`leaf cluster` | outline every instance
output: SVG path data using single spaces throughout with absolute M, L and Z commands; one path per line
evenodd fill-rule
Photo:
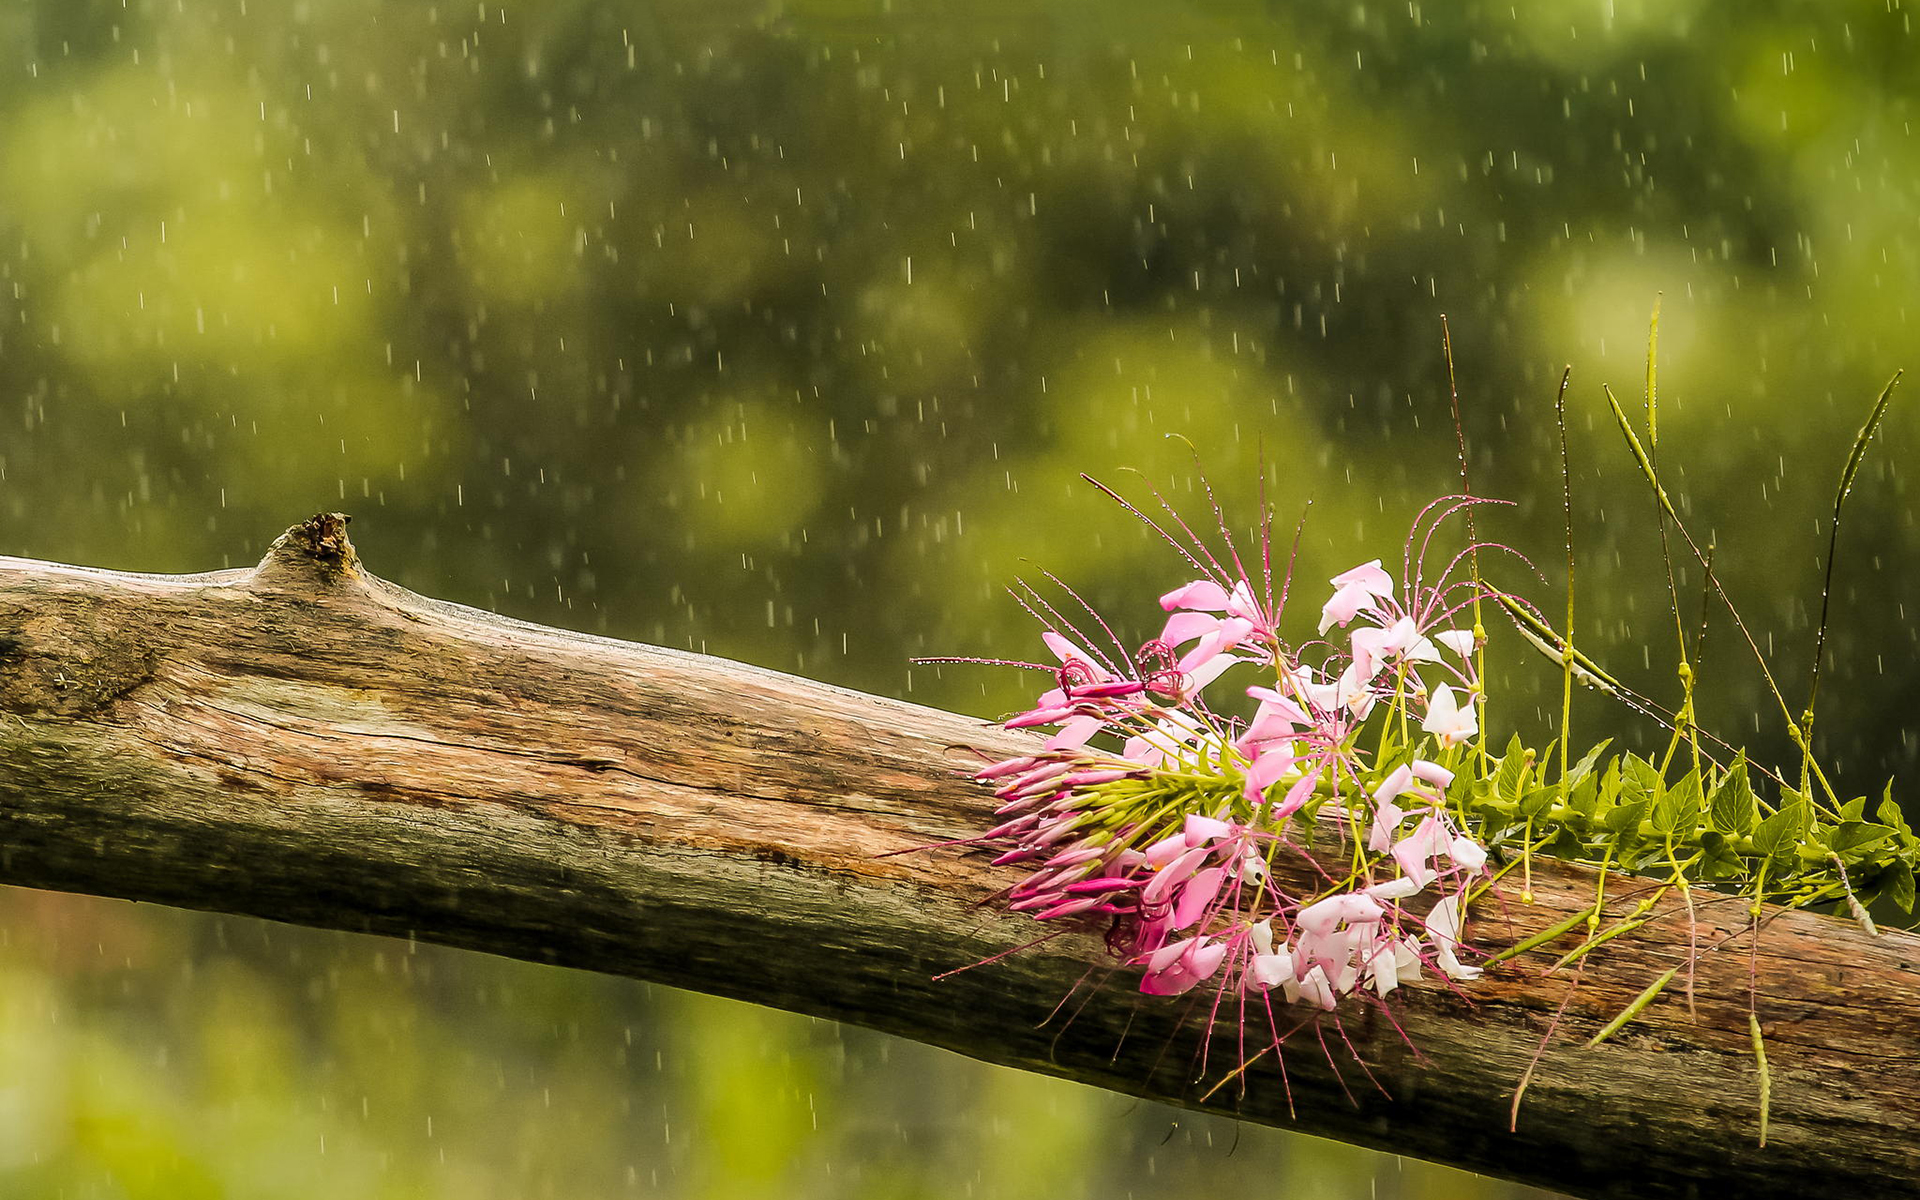
M 1672 878 L 1672 882 L 1715 886 L 1763 901 L 1801 907 L 1831 902 L 1853 908 L 1883 899 L 1906 914 L 1914 910 L 1916 873 L 1920 871 L 1920 841 L 1888 789 L 1868 818 L 1868 797 L 1856 797 L 1834 810 L 1819 807 L 1811 795 L 1783 785 L 1771 801 L 1758 794 L 1744 754 L 1723 768 L 1709 764 L 1672 773 L 1632 752 L 1605 757 L 1606 741 L 1592 748 L 1558 780 L 1546 779 L 1553 756 L 1525 748 L 1516 735 L 1484 774 L 1461 772 L 1446 800 L 1489 848 L 1512 854 L 1522 849 L 1599 867 Z

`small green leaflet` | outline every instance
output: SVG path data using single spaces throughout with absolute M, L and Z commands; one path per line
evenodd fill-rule
M 1517 734 L 1511 739 L 1494 777 L 1494 798 L 1518 808 L 1526 785 L 1532 760 L 1531 753 L 1526 750 Z
M 1638 831 L 1649 810 L 1661 794 L 1662 786 L 1658 770 L 1642 758 L 1630 754 L 1625 756 L 1618 803 L 1604 818 L 1606 829 L 1617 834 L 1631 834 Z
M 1564 783 L 1570 788 L 1577 786 L 1593 771 L 1601 755 L 1610 744 L 1612 739 L 1605 739 L 1596 745 L 1580 758 L 1568 772 Z
M 1754 830 L 1753 837 L 1756 853 L 1765 856 L 1783 856 L 1794 851 L 1809 825 L 1811 810 L 1805 797 L 1797 793 L 1788 793 L 1784 798 L 1781 809 L 1768 817 Z
M 1757 813 L 1757 804 L 1750 785 L 1745 757 L 1742 752 L 1713 789 L 1710 801 L 1710 822 L 1715 829 L 1728 834 L 1744 834 L 1753 828 Z
M 1665 791 L 1654 805 L 1651 820 L 1653 828 L 1659 834 L 1668 835 L 1682 829 L 1690 832 L 1695 828 L 1704 803 L 1699 775 L 1695 771 L 1690 771 L 1676 783 Z
M 1916 898 L 1915 876 L 1912 867 L 1900 860 L 1887 872 L 1884 895 L 1888 901 L 1907 914 L 1913 911 Z

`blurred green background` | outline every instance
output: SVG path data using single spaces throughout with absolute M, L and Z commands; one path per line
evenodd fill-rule
M 1026 654 L 1034 630 L 1000 588 L 1018 573 L 1052 569 L 1137 634 L 1179 563 L 1077 473 L 1200 502 L 1188 440 L 1232 511 L 1250 521 L 1260 461 L 1286 529 L 1311 500 L 1300 569 L 1309 583 L 1396 547 L 1415 508 L 1456 480 L 1439 319 L 1450 317 L 1477 489 L 1517 501 L 1484 525 L 1542 567 L 1501 576 L 1556 612 L 1563 592 L 1553 387 L 1568 363 L 1583 641 L 1619 675 L 1671 701 L 1671 624 L 1648 500 L 1598 394 L 1640 395 L 1648 313 L 1662 296 L 1661 453 L 1677 503 L 1720 544 L 1720 571 L 1798 702 L 1834 478 L 1871 397 L 1913 349 L 1908 312 L 1920 245 L 1919 57 L 1900 1 L 1578 0 L 1478 4 L 991 0 L 429 3 L 407 0 L 3 0 L 0 13 L 0 550 L 125 569 L 180 572 L 254 561 L 280 529 L 318 509 L 347 508 L 371 569 L 416 590 L 552 624 L 702 650 L 986 716 L 1013 708 L 1028 681 L 973 669 L 909 667 L 913 654 Z M 1475 1197 L 1519 1194 L 1507 1185 L 994 1069 L 860 1031 L 620 981 L 408 945 L 85 899 L 15 892 L 0 897 L 0 1193 L 52 1197 L 1146 1196 Z M 1821 725 L 1824 752 L 1859 791 L 1915 769 L 1917 528 L 1910 484 L 1920 420 L 1896 407 L 1852 498 Z M 1704 654 L 1705 720 L 1766 755 L 1784 746 L 1754 672 L 1718 625 Z M 1533 728 L 1558 679 L 1506 639 L 1496 650 L 1496 721 Z M 1582 700 L 1581 733 L 1648 739 L 1623 713 Z

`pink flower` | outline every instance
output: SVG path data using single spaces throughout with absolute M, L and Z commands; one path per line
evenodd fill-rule
M 1472 838 L 1464 834 L 1460 834 L 1453 839 L 1449 848 L 1449 853 L 1456 865 L 1469 871 L 1479 871 L 1487 862 L 1487 850 Z
M 1375 820 L 1370 832 L 1368 849 L 1375 853 L 1386 853 L 1408 811 L 1394 802 L 1402 795 L 1409 793 L 1417 780 L 1442 790 L 1452 783 L 1453 773 L 1435 763 L 1424 760 L 1415 760 L 1410 764 L 1399 766 L 1385 777 L 1375 791 Z M 1413 791 L 1417 799 L 1438 804 L 1439 794 Z
M 1186 851 L 1167 865 L 1155 871 L 1151 879 L 1141 891 L 1142 904 L 1158 906 L 1168 901 L 1173 890 L 1192 876 L 1211 853 L 1207 847 L 1197 847 Z
M 1337 590 L 1323 608 L 1319 631 L 1322 635 L 1336 623 L 1344 626 L 1363 609 L 1372 607 L 1375 600 L 1391 596 L 1393 589 L 1392 580 L 1381 567 L 1381 560 L 1377 559 L 1340 574 L 1330 581 Z
M 1105 725 L 1104 718 L 1092 715 L 1077 715 L 1065 721 L 1058 732 L 1044 743 L 1044 748 L 1050 752 L 1081 747 Z
M 1197 873 L 1182 887 L 1172 915 L 1172 928 L 1185 930 L 1201 919 L 1220 891 L 1225 874 L 1222 868 L 1210 867 Z
M 1272 819 L 1277 822 L 1285 820 L 1301 809 L 1312 797 L 1321 777 L 1321 765 L 1316 765 L 1313 769 L 1303 774 L 1289 789 L 1281 804 L 1272 810 Z
M 1102 668 L 1094 657 L 1058 633 L 1048 630 L 1042 633 L 1042 641 L 1048 648 L 1064 665 L 1078 663 L 1084 667 L 1093 681 L 1103 681 L 1113 678 L 1112 673 Z
M 1190 848 L 1183 833 L 1176 833 L 1163 838 L 1149 846 L 1144 852 L 1144 862 L 1158 869 L 1163 869 L 1176 859 L 1187 853 Z
M 1147 969 L 1139 987 L 1143 993 L 1153 995 L 1175 995 L 1184 993 L 1210 977 L 1217 971 L 1228 949 L 1228 943 L 1200 936 L 1195 936 L 1162 946 L 1144 959 Z
M 1244 793 L 1249 804 L 1257 807 L 1265 803 L 1268 788 L 1283 779 L 1289 771 L 1295 769 L 1299 760 L 1282 746 L 1270 745 L 1260 749 L 1247 771 Z
M 1411 766 L 1404 764 L 1397 767 L 1386 776 L 1374 791 L 1374 799 L 1380 803 L 1389 803 L 1409 788 L 1415 779 Z
M 1438 662 L 1439 655 L 1432 642 L 1420 634 L 1411 618 L 1403 615 L 1388 628 L 1360 628 L 1351 635 L 1353 662 L 1369 682 L 1384 668 L 1400 658 L 1410 662 Z
M 1325 898 L 1302 909 L 1295 919 L 1296 926 L 1309 935 L 1324 936 L 1341 922 L 1354 923 L 1378 922 L 1386 913 L 1371 897 L 1358 893 L 1342 893 Z
M 1393 769 L 1375 790 L 1375 818 L 1368 841 L 1368 849 L 1375 853 L 1385 853 L 1391 848 L 1391 838 L 1407 814 L 1393 801 L 1412 784 L 1414 776 L 1410 767 L 1403 765 Z
M 1199 846 L 1205 843 L 1227 837 L 1234 832 L 1235 826 L 1225 821 L 1190 813 L 1185 819 L 1183 827 L 1183 839 L 1189 847 Z
M 1188 609 L 1215 612 L 1224 611 L 1229 605 L 1229 594 L 1220 584 L 1207 580 L 1197 580 L 1161 596 L 1159 601 L 1164 610 Z
M 1176 648 L 1218 629 L 1222 623 L 1222 619 L 1208 612 L 1192 611 L 1182 611 L 1173 613 L 1167 620 L 1159 639 L 1169 646 Z
M 1312 726 L 1314 722 L 1295 700 L 1274 689 L 1257 686 L 1247 688 L 1248 696 L 1260 702 L 1252 725 L 1267 721 L 1283 723 L 1293 729 L 1304 729 Z
M 1329 980 L 1322 964 L 1316 963 L 1298 978 L 1296 987 L 1287 988 L 1290 998 L 1304 1000 L 1329 1012 L 1337 1006 L 1337 994 L 1333 985 Z
M 1263 920 L 1247 927 L 1247 941 L 1251 950 L 1243 976 L 1243 986 L 1249 990 L 1264 991 L 1293 984 L 1295 980 L 1295 964 L 1291 951 L 1283 944 L 1276 953 L 1270 920 Z
M 1230 615 L 1244 619 L 1265 635 L 1272 636 L 1275 631 L 1268 615 L 1256 598 L 1248 581 L 1242 578 L 1236 582 L 1229 596 L 1226 610 Z
M 1267 953 L 1254 955 L 1249 961 L 1246 976 L 1250 986 L 1263 991 L 1293 983 L 1295 966 L 1292 953 Z
M 1204 659 L 1190 670 L 1183 668 L 1178 698 L 1181 703 L 1186 703 L 1227 670 L 1245 660 L 1233 655 L 1220 654 Z
M 1373 677 L 1361 661 L 1355 659 L 1342 673 L 1335 683 L 1330 708 L 1342 708 L 1352 713 L 1356 720 L 1363 721 L 1371 711 L 1377 699 L 1371 685 Z
M 1405 875 L 1422 888 L 1438 876 L 1430 864 L 1433 857 L 1451 852 L 1452 836 L 1444 823 L 1431 814 L 1422 818 L 1413 831 L 1394 846 L 1391 853 Z
M 1405 811 L 1390 800 L 1381 800 L 1376 803 L 1375 819 L 1371 827 L 1367 845 L 1370 853 L 1387 853 L 1392 848 L 1392 838 L 1407 815 Z
M 1192 672 L 1215 657 L 1240 644 L 1252 630 L 1251 622 L 1236 617 L 1217 622 L 1214 629 L 1205 633 L 1194 648 L 1181 658 L 1177 669 L 1184 673 Z

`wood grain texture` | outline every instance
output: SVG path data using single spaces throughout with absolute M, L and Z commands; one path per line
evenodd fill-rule
M 984 1059 L 1592 1196 L 1894 1197 L 1920 1195 L 1920 939 L 1801 913 L 1771 913 L 1755 955 L 1737 904 L 1702 906 L 1701 941 L 1734 940 L 1699 965 L 1695 1016 L 1672 993 L 1606 1046 L 1584 1050 L 1583 1039 L 1688 950 L 1687 920 L 1678 909 L 1591 962 L 1576 993 L 1536 955 L 1496 968 L 1466 996 L 1431 981 L 1398 992 L 1397 1019 L 1419 1054 L 1376 1012 L 1298 1032 L 1286 1058 L 1292 1102 L 1271 1059 L 1204 1099 L 1238 1052 L 1223 1036 L 1200 1067 L 1205 1006 L 1138 996 L 1127 972 L 1112 975 L 1096 929 L 936 982 L 933 977 L 1035 937 L 1038 927 L 986 903 L 1017 876 L 966 847 L 891 854 L 984 829 L 991 800 L 961 776 L 969 765 L 1031 745 L 978 721 L 719 660 L 530 625 L 411 594 L 364 571 L 336 514 L 295 526 L 255 569 L 163 578 L 0 558 L 0 881 L 421 939 L 662 982 L 883 1029 Z M 1552 925 L 1591 899 L 1593 873 L 1549 864 L 1536 872 L 1536 904 L 1508 895 L 1477 910 L 1475 944 L 1496 947 Z M 1746 1029 L 1749 966 L 1756 971 L 1774 1087 L 1769 1145 L 1756 1146 L 1758 1090 Z M 1514 1133 L 1506 1128 L 1512 1091 L 1564 1000 L 1561 1030 L 1539 1064 Z M 1609 887 L 1623 910 L 1644 884 L 1619 878 Z M 1366 1060 L 1377 1087 L 1349 1059 L 1345 1040 Z

